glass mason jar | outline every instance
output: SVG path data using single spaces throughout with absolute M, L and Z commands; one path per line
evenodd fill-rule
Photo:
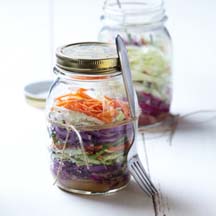
M 116 191 L 125 187 L 128 183 L 130 178 L 127 166 L 127 154 L 135 136 L 130 115 L 128 102 L 120 69 L 119 62 L 115 46 L 107 43 L 80 43 L 67 45 L 62 47 L 57 50 L 57 63 L 54 69 L 57 78 L 51 88 L 47 101 L 46 111 L 47 115 L 49 133 L 52 141 L 49 147 L 51 158 L 51 170 L 57 184 L 62 189 L 71 192 L 83 194 L 101 194 Z
M 136 90 L 141 111 L 139 118 L 139 127 L 150 125 L 163 121 L 169 114 L 172 95 L 171 83 L 172 65 L 172 51 L 171 38 L 166 27 L 165 28 L 164 23 L 167 19 L 162 0 L 140 0 L 132 1 L 128 0 L 116 1 L 118 0 L 110 1 L 109 0 L 105 2 L 103 16 L 101 17 L 103 25 L 99 33 L 99 41 L 109 42 L 113 42 L 117 34 L 119 34 L 123 37 L 127 47 L 134 86 Z

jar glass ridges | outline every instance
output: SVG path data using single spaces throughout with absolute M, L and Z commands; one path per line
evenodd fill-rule
M 57 54 L 57 66 L 54 70 L 58 77 L 51 89 L 47 102 L 47 115 L 49 124 L 48 127 L 52 142 L 49 147 L 51 156 L 51 169 L 58 186 L 63 189 L 71 192 L 87 194 L 101 194 L 116 191 L 126 186 L 130 178 L 127 166 L 127 154 L 133 139 L 134 135 L 127 99 L 116 52 L 111 45 L 103 43 L 81 43 L 83 44 L 69 45 L 58 49 Z
M 134 85 L 136 90 L 141 111 L 139 118 L 139 125 L 140 127 L 153 124 L 162 121 L 169 115 L 172 96 L 172 83 L 171 79 L 172 71 L 172 47 L 170 35 L 164 24 L 167 19 L 164 8 L 163 2 L 160 0 L 152 0 L 120 1 L 120 6 L 115 0 L 111 1 L 107 0 L 104 9 L 104 14 L 102 18 L 103 25 L 99 33 L 99 41 L 105 41 L 112 42 L 117 34 L 121 34 L 124 39 L 127 46 L 130 64 Z

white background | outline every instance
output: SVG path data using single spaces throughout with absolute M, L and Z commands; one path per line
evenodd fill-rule
M 44 112 L 28 106 L 24 101 L 23 86 L 29 82 L 52 78 L 51 66 L 54 58 L 53 54 L 56 47 L 63 44 L 74 42 L 96 40 L 100 25 L 99 19 L 103 2 L 99 0 L 57 0 L 53 1 L 43 0 L 0 0 L 0 73 L 1 77 L 0 90 L 1 111 L 0 142 L 0 216 L 23 215 L 95 215 L 153 215 L 151 203 L 133 183 L 128 189 L 115 196 L 93 198 L 76 196 L 64 193 L 52 185 L 52 179 L 49 172 L 48 156 L 46 150 L 48 142 Z M 216 121 L 201 125 L 193 121 L 182 121 L 178 128 L 172 148 L 165 142 L 148 144 L 148 153 L 153 176 L 159 181 L 169 200 L 170 209 L 167 215 L 184 216 L 216 216 L 215 208 L 216 192 L 215 186 L 216 178 L 215 171 L 216 159 Z M 215 97 L 216 85 L 216 0 L 191 0 L 187 1 L 173 0 L 166 0 L 167 13 L 169 18 L 167 26 L 172 36 L 174 46 L 173 101 L 172 108 L 173 112 L 182 114 L 196 110 L 211 109 L 216 109 L 216 101 Z M 49 18 L 53 14 L 54 19 Z
M 40 0 L 36 1 L 30 0 L 0 0 L 0 28 L 1 68 L 5 79 L 9 79 L 12 73 L 23 86 L 26 82 L 44 79 L 48 79 L 51 74 L 51 65 L 55 62 L 54 54 L 56 47 L 68 43 L 82 41 L 95 41 L 101 24 L 99 18 L 101 14 L 103 2 L 102 0 L 81 0 L 77 1 L 73 0 Z M 174 49 L 174 94 L 173 109 L 188 109 L 193 110 L 197 108 L 215 108 L 215 104 L 213 87 L 215 82 L 215 75 L 216 65 L 215 56 L 216 44 L 215 40 L 216 36 L 215 25 L 216 15 L 216 2 L 213 0 L 191 0 L 186 2 L 174 0 L 167 0 L 165 5 L 169 19 L 167 25 L 173 39 Z M 52 58 L 50 57 L 52 52 Z

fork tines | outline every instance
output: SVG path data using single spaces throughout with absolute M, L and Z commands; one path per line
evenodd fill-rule
M 157 189 L 155 187 L 151 181 L 149 177 L 141 163 L 140 159 L 139 159 L 138 155 L 135 155 L 130 159 L 129 164 L 129 168 L 132 173 L 131 173 L 137 182 L 144 191 L 151 197 L 158 193 Z

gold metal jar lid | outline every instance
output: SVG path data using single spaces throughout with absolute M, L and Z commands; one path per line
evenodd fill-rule
M 120 68 L 119 60 L 116 48 L 114 44 L 98 42 L 85 42 L 79 43 L 71 44 L 64 46 L 58 48 L 56 52 L 57 61 L 56 65 L 60 68 L 68 71 L 84 73 L 90 74 L 99 73 L 108 73 L 116 71 Z

